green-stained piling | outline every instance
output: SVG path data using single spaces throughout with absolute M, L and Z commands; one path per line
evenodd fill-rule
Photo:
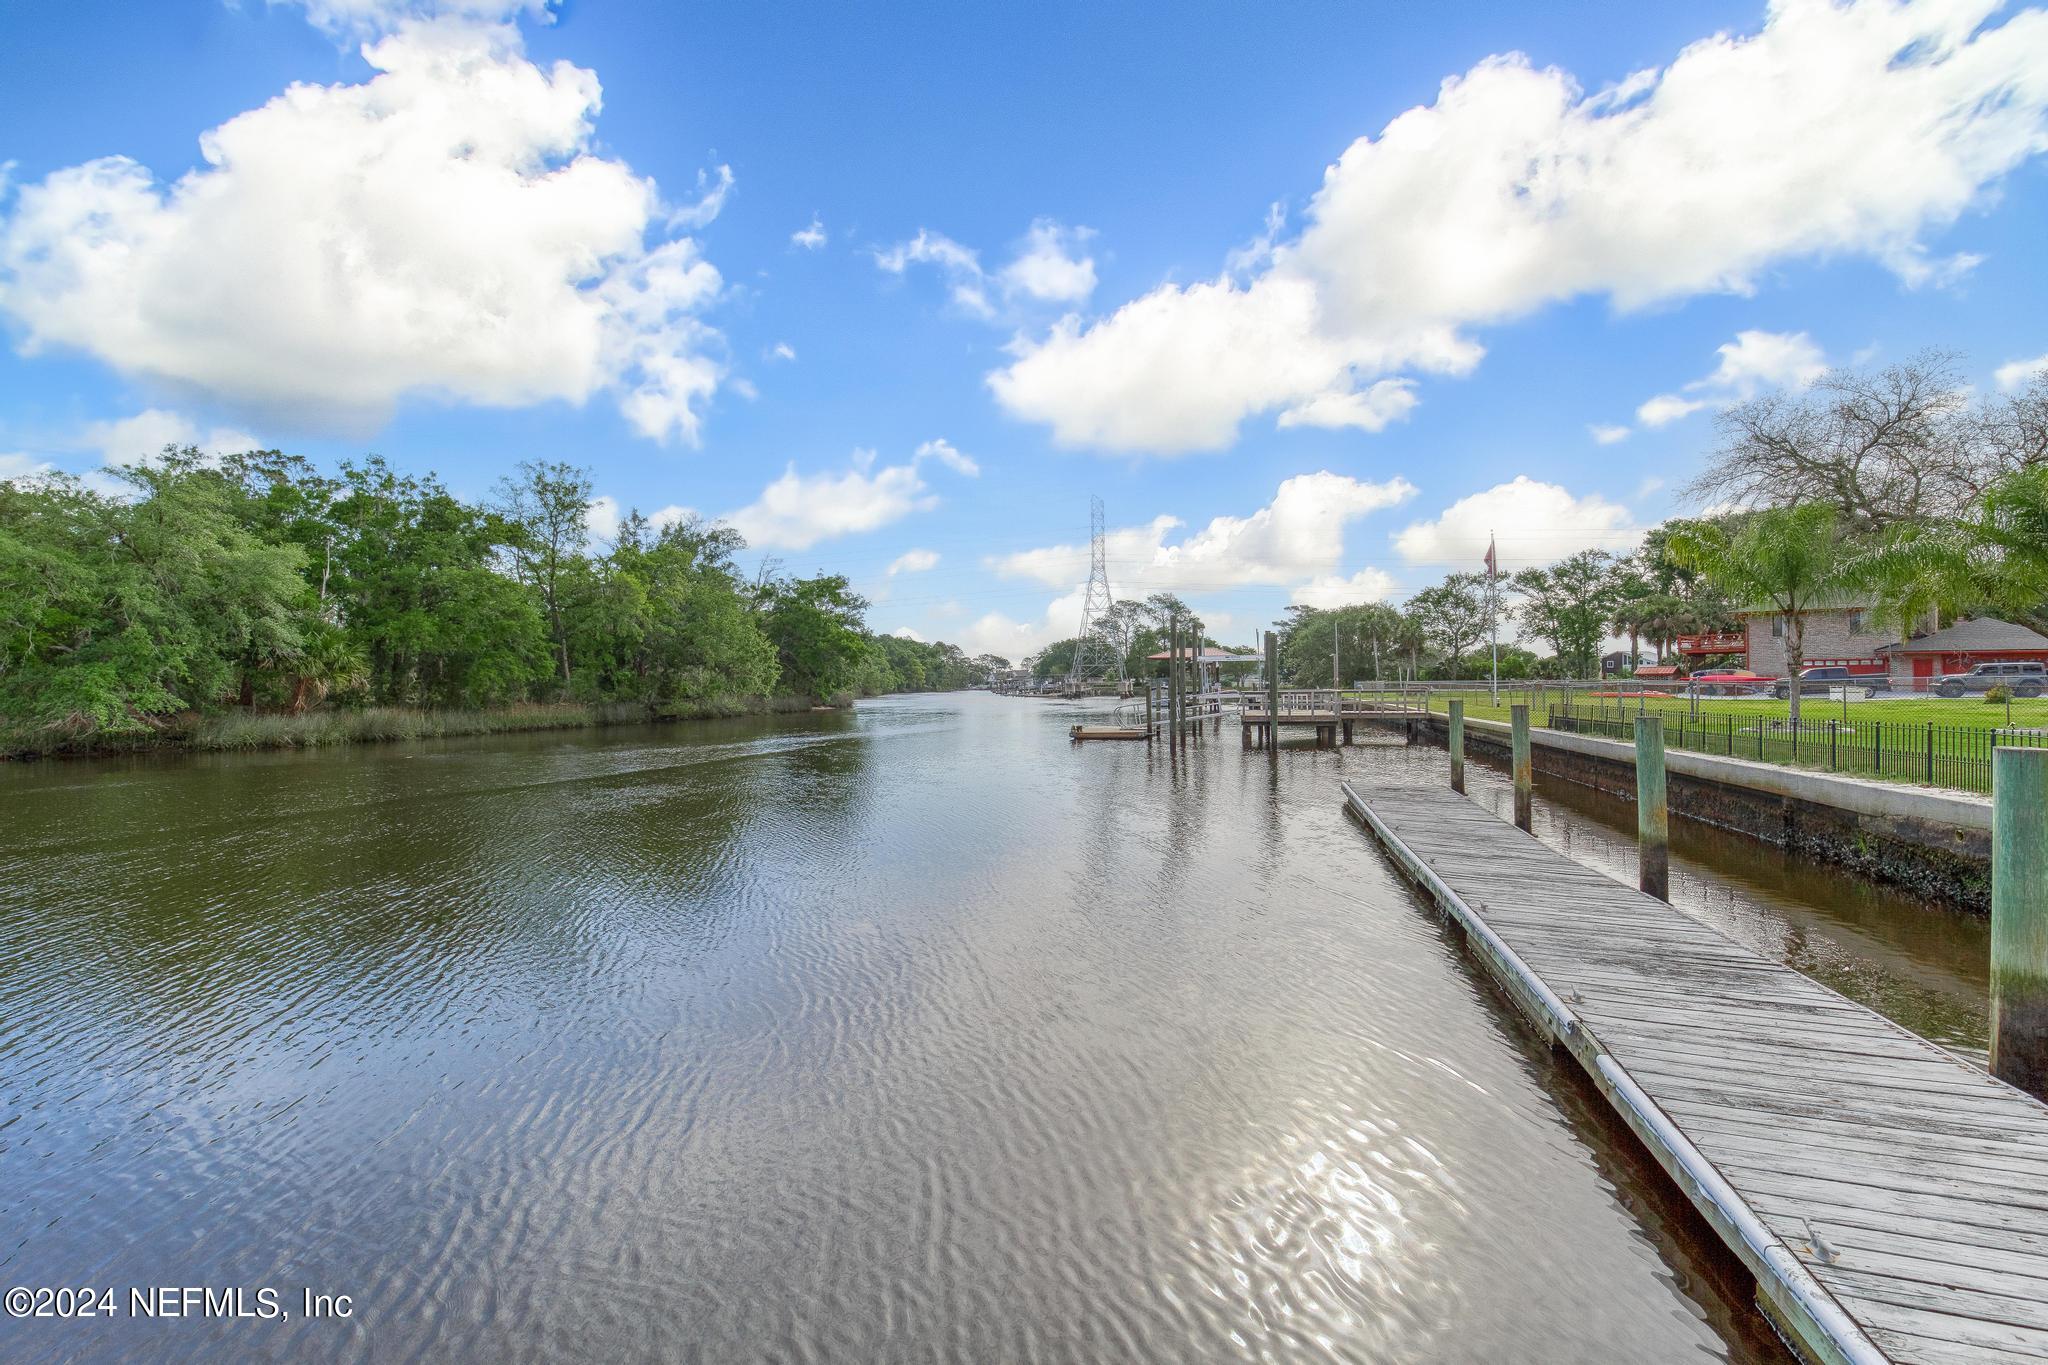
M 1992 1014 L 1991 1071 L 2005 1081 L 2048 1099 L 2048 749 L 2002 747 L 1994 750 L 1990 969 Z
M 1640 890 L 1664 900 L 1669 900 L 1669 827 L 1663 730 L 1661 716 L 1639 715 L 1635 722 L 1637 810 Z
M 1514 704 L 1511 708 L 1512 757 L 1514 790 L 1514 821 L 1517 827 L 1527 832 L 1532 831 L 1533 783 L 1533 769 L 1529 728 L 1529 707 L 1525 704 Z
M 1464 704 L 1462 700 L 1454 699 L 1448 703 L 1448 744 L 1450 756 L 1450 785 L 1453 790 L 1462 794 L 1466 791 L 1465 770 L 1464 717 Z

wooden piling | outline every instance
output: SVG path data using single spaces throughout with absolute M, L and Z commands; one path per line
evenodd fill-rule
M 1669 901 L 1669 832 L 1664 740 L 1661 716 L 1639 715 L 1635 721 L 1637 812 L 1639 855 L 1639 889 L 1661 900 Z
M 1167 725 L 1170 749 L 1177 750 L 1180 744 L 1179 715 L 1179 682 L 1176 664 L 1180 646 L 1180 634 L 1179 619 L 1177 613 L 1169 619 L 1167 671 Z
M 1269 747 L 1277 749 L 1279 704 L 1278 651 L 1277 633 L 1268 630 L 1264 636 L 1266 684 L 1266 711 L 1267 715 L 1266 738 Z
M 2003 747 L 1994 750 L 1990 971 L 1992 1018 L 1991 1071 L 2003 1081 L 2048 1099 L 2048 749 Z
M 1448 704 L 1448 745 L 1450 756 L 1450 789 L 1462 794 L 1466 791 L 1464 728 L 1464 702 L 1460 699 L 1453 699 Z
M 1525 702 L 1511 705 L 1511 727 L 1514 794 L 1514 824 L 1525 832 L 1533 832 L 1533 772 L 1529 728 L 1529 709 Z

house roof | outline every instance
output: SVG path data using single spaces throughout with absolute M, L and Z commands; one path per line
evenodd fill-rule
M 1255 663 L 1259 661 L 1259 655 L 1252 653 L 1241 653 L 1219 648 L 1205 648 L 1198 654 L 1191 647 L 1180 650 L 1180 658 L 1202 663 L 1225 662 Z M 1163 650 L 1146 656 L 1148 660 L 1165 661 L 1169 656 L 1169 651 Z
M 2024 626 L 1994 618 L 1985 617 L 1961 621 L 1934 633 L 1885 647 L 1879 652 L 1909 654 L 1920 653 L 1968 653 L 2010 651 L 2048 651 L 2048 638 Z

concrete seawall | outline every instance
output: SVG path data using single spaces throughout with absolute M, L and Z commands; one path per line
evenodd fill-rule
M 1988 911 L 1991 804 L 1987 797 L 1929 790 L 1673 749 L 1666 756 L 1670 810 L 1676 815 L 1737 832 L 1978 913 Z M 1633 804 L 1635 793 L 1632 744 L 1538 728 L 1530 735 L 1536 773 L 1587 786 Z M 1504 723 L 1466 719 L 1467 751 L 1505 765 L 1509 757 L 1509 728 Z M 1448 722 L 1445 716 L 1416 714 L 1384 721 L 1406 727 L 1411 738 L 1446 746 Z

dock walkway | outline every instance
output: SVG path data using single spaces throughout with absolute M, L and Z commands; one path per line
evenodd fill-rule
M 1346 800 L 1399 865 L 1466 931 L 1468 946 L 1537 1028 L 1572 1056 L 1757 1280 L 1760 1305 L 1798 1350 L 1816 1361 L 1963 1363 L 2048 1360 L 2048 1107 L 1901 1027 L 1658 900 L 1584 867 L 1450 790 L 1433 787 L 1376 788 L 1364 796 L 1345 784 Z

